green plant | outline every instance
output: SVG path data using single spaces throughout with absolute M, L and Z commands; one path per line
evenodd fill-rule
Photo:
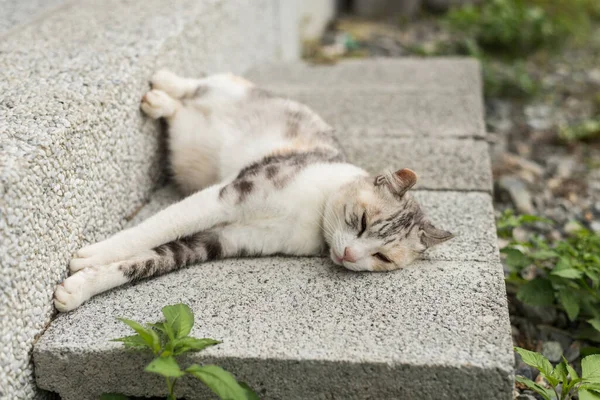
M 535 306 L 555 306 L 564 310 L 571 321 L 585 320 L 589 326 L 584 324 L 579 336 L 600 342 L 600 235 L 581 227 L 566 239 L 551 243 L 543 237 L 532 237 L 528 242 L 520 242 L 513 240 L 501 251 L 505 257 L 505 262 L 511 272 L 506 278 L 507 285 L 516 290 L 517 299 L 527 304 Z M 503 237 L 512 237 L 512 229 L 522 224 L 540 221 L 539 217 L 525 215 L 517 216 L 507 211 L 498 221 L 498 234 Z
M 598 18 L 600 11 L 599 3 L 595 0 L 490 0 L 479 6 L 468 5 L 450 10 L 445 19 L 445 23 L 453 30 L 463 35 L 465 39 L 472 40 L 475 45 L 487 53 L 511 57 L 525 57 L 542 48 L 554 48 L 570 37 L 580 41 L 586 40 L 591 32 L 592 21 Z
M 515 215 L 514 211 L 510 208 L 503 211 L 496 221 L 498 236 L 502 238 L 512 238 L 512 233 L 514 228 L 530 224 L 539 223 L 537 222 L 548 224 L 552 223 L 552 221 L 546 218 L 533 215 Z
M 154 360 L 149 363 L 144 370 L 148 372 L 160 375 L 165 378 L 168 394 L 167 400 L 175 400 L 175 386 L 178 380 L 187 375 L 197 378 L 215 393 L 219 398 L 229 400 L 255 400 L 259 398 L 245 383 L 238 383 L 232 374 L 215 365 L 202 365 L 194 364 L 182 370 L 174 357 L 187 353 L 202 351 L 208 347 L 222 343 L 216 340 L 208 338 L 199 339 L 189 336 L 194 323 L 194 315 L 188 306 L 183 303 L 162 307 L 164 321 L 143 325 L 137 322 L 122 318 L 118 319 L 133 329 L 137 334 L 111 340 L 123 343 L 127 348 L 139 350 L 150 350 L 155 356 Z M 121 399 L 127 397 L 104 397 L 104 399 Z M 109 396 L 123 396 L 121 395 L 105 395 Z
M 544 8 L 524 0 L 490 0 L 479 7 L 471 5 L 467 5 L 450 11 L 447 16 L 447 22 L 451 28 L 462 33 L 468 38 L 473 39 L 475 44 L 487 52 L 500 53 L 513 57 L 527 54 L 544 46 L 554 44 L 565 36 L 565 30 L 564 25 L 550 15 Z
M 520 61 L 515 61 L 510 63 L 504 62 L 493 62 L 482 58 L 482 73 L 484 84 L 485 95 L 488 97 L 492 96 L 496 97 L 525 98 L 529 98 L 534 96 L 539 93 L 541 85 L 536 78 L 529 73 L 525 63 Z
M 580 400 L 600 400 L 600 355 L 591 355 L 583 359 L 581 363 L 582 371 L 582 376 L 579 377 L 575 369 L 571 367 L 565 358 L 554 368 L 548 359 L 538 353 L 515 347 L 515 351 L 519 354 L 525 363 L 539 370 L 540 374 L 544 377 L 551 387 L 551 390 L 522 376 L 515 376 L 516 381 L 524 385 L 539 394 L 546 400 L 570 400 L 574 394 L 578 394 Z
M 590 140 L 596 139 L 600 139 L 600 117 L 590 119 L 586 120 L 574 125 L 570 125 L 561 127 L 559 134 L 560 138 L 568 142 Z

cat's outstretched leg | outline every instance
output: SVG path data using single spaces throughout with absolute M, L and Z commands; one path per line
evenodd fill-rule
M 150 83 L 153 89 L 157 89 L 165 92 L 175 99 L 182 99 L 188 97 L 192 97 L 197 90 L 198 86 L 202 83 L 202 79 L 196 79 L 184 78 L 168 70 L 163 69 L 156 72 L 151 78 Z
M 209 261 L 227 256 L 227 249 L 223 245 L 218 231 L 204 231 L 181 238 L 142 252 L 126 260 L 95 267 L 87 267 L 69 277 L 55 289 L 54 302 L 57 309 L 62 312 L 73 310 L 93 296 L 129 282 L 162 275 L 171 271 L 196 263 Z
M 126 259 L 99 266 L 86 267 L 68 278 L 56 288 L 54 298 L 56 308 L 62 312 L 70 311 L 97 294 L 128 283 L 158 276 L 195 264 L 229 257 L 244 256 L 261 256 L 282 253 L 290 253 L 286 249 L 287 244 L 280 240 L 282 235 L 278 230 L 276 224 L 268 228 L 239 224 L 225 224 L 215 228 L 198 232 L 173 240 L 136 254 Z M 297 255 L 308 255 L 314 252 L 301 252 Z
M 254 87 L 253 83 L 239 76 L 229 73 L 222 73 L 211 75 L 201 79 L 185 78 L 163 69 L 156 72 L 152 77 L 150 82 L 153 89 L 163 91 L 173 98 L 181 100 L 187 100 L 202 99 L 202 102 L 220 103 L 243 98 L 247 93 L 250 88 Z
M 70 263 L 70 271 L 75 272 L 87 267 L 104 266 L 116 261 L 122 261 L 160 245 L 192 234 L 212 228 L 217 225 L 227 223 L 234 218 L 235 209 L 232 205 L 220 198 L 220 190 L 223 185 L 215 185 L 194 194 L 168 207 L 134 227 L 124 230 L 105 240 L 80 249 Z

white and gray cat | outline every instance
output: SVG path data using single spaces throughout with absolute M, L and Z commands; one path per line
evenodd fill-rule
M 155 74 L 151 80 L 152 88 L 142 99 L 141 109 L 152 118 L 165 118 L 169 128 L 168 142 L 174 179 L 187 197 L 134 227 L 120 232 L 104 241 L 81 248 L 70 262 L 71 276 L 56 287 L 54 303 L 59 311 L 73 310 L 94 295 L 126 283 L 164 274 L 193 264 L 222 258 L 282 254 L 299 256 L 318 255 L 328 251 L 334 263 L 356 271 L 389 271 L 407 266 L 428 248 L 451 238 L 452 234 L 434 227 L 425 217 L 417 203 L 407 191 L 416 183 L 416 174 L 407 168 L 371 177 L 362 169 L 346 162 L 334 136 L 334 130 L 308 107 L 258 88 L 244 79 L 230 74 L 219 74 L 200 79 L 186 79 L 164 70 Z

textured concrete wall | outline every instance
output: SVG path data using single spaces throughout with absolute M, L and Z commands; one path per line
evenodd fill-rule
M 183 0 L 172 2 L 161 0 L 98 0 L 68 2 L 22 27 L 7 29 L 23 20 L 29 2 L 18 12 L 5 13 L 8 2 L 3 0 L 0 35 L 0 273 L 0 399 L 23 399 L 43 397 L 35 388 L 30 360 L 31 347 L 50 321 L 53 311 L 51 300 L 54 285 L 65 276 L 67 263 L 73 251 L 83 244 L 100 239 L 120 229 L 144 202 L 163 175 L 160 167 L 161 141 L 158 126 L 140 116 L 138 105 L 152 71 L 159 67 L 169 67 L 180 73 L 193 75 L 203 71 L 231 70 L 241 72 L 266 60 L 277 59 L 281 53 L 281 8 L 278 0 Z
M 0 0 L 0 34 L 3 34 L 13 29 L 17 29 L 21 25 L 31 22 L 43 16 L 47 13 L 51 13 L 62 5 L 68 3 L 69 0 Z

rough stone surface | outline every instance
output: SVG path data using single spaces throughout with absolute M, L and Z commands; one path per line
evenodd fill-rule
M 67 0 L 22 0 L 18 1 L 10 0 L 0 0 L 0 35 L 18 26 L 35 20 L 46 13 L 51 12 L 58 7 L 67 2 Z
M 195 75 L 202 71 L 232 70 L 241 73 L 252 66 L 278 58 L 279 21 L 277 15 L 277 0 L 239 1 L 186 0 L 167 5 L 164 1 L 150 0 L 141 5 L 134 0 L 73 1 L 0 38 L 0 287 L 2 291 L 0 298 L 0 398 L 28 399 L 36 396 L 30 359 L 32 345 L 48 324 L 53 311 L 51 301 L 54 285 L 65 277 L 67 261 L 74 249 L 118 230 L 161 180 L 161 143 L 158 126 L 140 116 L 138 105 L 152 72 L 159 67 L 169 67 L 182 74 Z M 0 12 L 2 21 L 18 20 L 32 2 L 13 2 Z
M 259 85 L 309 105 L 338 130 L 340 137 L 351 136 L 404 136 L 465 137 L 483 138 L 485 134 L 483 115 L 484 111 L 481 94 L 476 88 L 481 88 L 479 66 L 475 61 L 463 59 L 441 58 L 423 60 L 410 58 L 394 59 L 351 60 L 332 66 L 312 66 L 300 63 L 294 64 L 280 63 L 252 70 L 246 75 Z
M 437 227 L 451 231 L 455 236 L 452 240 L 426 251 L 424 258 L 431 260 L 470 260 L 494 262 L 498 260 L 497 240 L 494 215 L 491 196 L 484 193 L 470 193 L 446 191 L 438 192 L 416 190 L 414 194 L 429 218 Z
M 161 306 L 184 301 L 194 309 L 198 321 L 192 334 L 220 339 L 225 343 L 185 359 L 182 363 L 217 362 L 254 387 L 264 399 L 500 399 L 511 398 L 513 361 L 510 330 L 502 270 L 498 257 L 490 194 L 491 176 L 486 142 L 481 140 L 483 129 L 478 67 L 471 61 L 444 60 L 428 62 L 409 60 L 402 62 L 344 63 L 317 72 L 305 66 L 290 66 L 288 72 L 273 66 L 249 74 L 258 77 L 271 77 L 275 86 L 306 101 L 322 102 L 317 111 L 339 128 L 345 123 L 347 135 L 338 135 L 351 160 L 373 172 L 389 166 L 414 168 L 420 175 L 420 185 L 414 193 L 437 226 L 456 232 L 457 238 L 425 254 L 425 258 L 406 269 L 389 273 L 355 273 L 335 267 L 327 258 L 289 258 L 233 259 L 199 265 L 160 278 L 111 291 L 91 300 L 76 311 L 59 316 L 37 343 L 34 352 L 37 381 L 42 388 L 60 392 L 64 400 L 90 400 L 105 391 L 144 396 L 164 394 L 164 382 L 157 377 L 139 372 L 149 360 L 145 355 L 127 353 L 109 339 L 129 334 L 126 327 L 114 319 L 120 316 L 148 322 L 159 320 Z M 154 192 L 147 206 L 125 214 L 133 225 L 178 198 L 171 187 Z M 422 107 L 438 107 L 436 97 L 472 101 L 461 118 L 452 120 L 460 111 L 421 111 L 408 105 L 410 96 L 430 99 Z M 193 400 L 209 397 L 195 380 L 184 380 L 179 387 L 180 396 Z M 432 117 L 449 132 L 423 136 Z M 386 84 L 384 77 L 393 82 L 398 71 L 415 72 L 404 82 Z M 352 99 L 364 107 L 360 117 L 352 116 Z M 393 127 L 411 121 L 408 135 Z M 478 86 L 460 86 L 461 77 Z M 438 82 L 437 86 L 427 84 L 427 76 Z M 438 83 L 454 74 L 445 87 Z M 349 84 L 362 74 L 366 79 Z M 106 236 L 106 232 L 93 231 L 97 236 Z M 413 85 L 421 80 L 423 89 Z M 445 119 L 456 121 L 443 126 Z
M 372 173 L 377 173 L 387 168 L 393 169 L 410 168 L 417 172 L 419 179 L 415 188 L 419 189 L 491 191 L 491 175 L 489 155 L 487 151 L 487 143 L 483 141 L 449 139 L 445 140 L 420 138 L 368 137 L 350 137 L 340 140 L 349 160 L 359 165 Z
M 483 108 L 480 95 L 423 91 L 409 92 L 396 90 L 392 88 L 323 88 L 319 89 L 307 88 L 273 87 L 273 91 L 304 103 L 310 106 L 339 131 L 339 136 L 377 136 L 394 135 L 398 136 L 467 137 L 483 138 L 485 134 L 483 120 Z
M 337 267 L 322 258 L 265 258 L 221 261 L 193 267 L 156 279 L 106 293 L 93 299 L 74 312 L 58 316 L 37 345 L 34 354 L 39 386 L 62 393 L 65 400 L 76 399 L 84 400 L 105 391 L 144 396 L 162 393 L 164 381 L 140 372 L 148 359 L 125 351 L 110 339 L 130 334 L 126 326 L 114 319 L 120 316 L 146 322 L 159 320 L 161 306 L 177 302 L 189 303 L 197 318 L 193 336 L 219 338 L 224 343 L 182 362 L 215 362 L 227 368 L 258 391 L 264 399 L 314 399 L 334 397 L 348 399 L 509 399 L 511 391 L 510 373 L 513 360 L 508 315 L 501 268 L 498 264 L 463 261 L 421 261 L 406 269 L 384 274 L 354 273 Z M 189 381 L 180 387 L 180 396 L 190 399 L 205 398 L 197 383 Z

